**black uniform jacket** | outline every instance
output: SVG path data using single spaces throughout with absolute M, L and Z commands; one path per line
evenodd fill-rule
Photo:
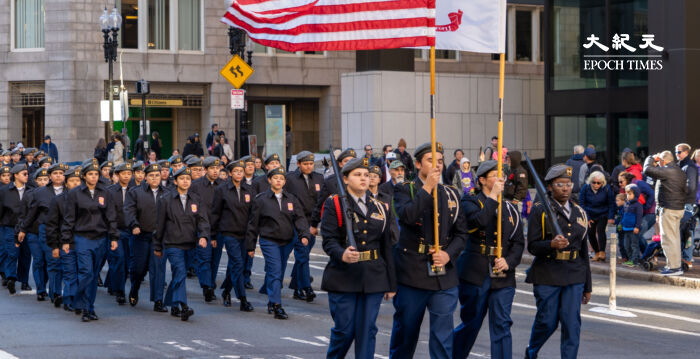
M 482 286 L 484 281 L 489 275 L 489 262 L 495 257 L 489 256 L 488 247 L 496 247 L 497 237 L 497 224 L 498 202 L 480 192 L 476 195 L 464 195 L 461 202 L 462 210 L 466 218 L 469 233 L 464 250 L 457 261 L 460 278 L 464 282 L 478 286 Z M 504 199 L 502 211 L 502 256 L 506 261 L 509 268 L 504 278 L 492 278 L 490 288 L 497 289 L 508 287 L 515 287 L 515 268 L 520 263 L 524 247 L 523 225 L 517 208 Z M 482 245 L 486 247 L 486 254 L 482 254 Z
M 254 189 L 243 181 L 240 185 L 240 199 L 234 182 L 230 181 L 218 187 L 215 194 L 211 219 L 212 231 L 227 236 L 239 239 L 244 239 L 246 234 L 246 230 L 255 197 Z
M 320 193 L 317 200 L 316 207 L 313 212 L 310 223 L 311 227 L 317 227 L 321 219 L 321 214 L 323 206 L 328 197 L 332 195 L 338 194 L 338 185 L 335 173 L 324 180 Z
M 152 189 L 147 185 L 145 186 L 138 186 L 130 189 L 127 194 L 123 210 L 125 223 L 130 232 L 135 228 L 139 227 L 141 234 L 152 233 L 157 229 L 157 202 L 153 195 Z M 159 185 L 157 192 L 158 201 L 168 192 L 162 185 Z
M 47 246 L 53 249 L 58 248 L 65 243 L 71 244 L 73 242 L 63 242 L 61 234 L 61 228 L 64 223 L 65 209 L 69 192 L 64 188 L 64 192 L 52 199 L 49 206 L 48 217 L 46 224 L 46 238 Z
M 119 239 L 119 233 L 117 229 L 117 215 L 115 211 L 115 206 L 111 201 L 110 194 L 105 188 L 98 184 L 94 190 L 94 197 L 91 198 L 90 192 L 86 184 L 82 184 L 68 192 L 65 215 L 64 216 L 64 223 L 61 227 L 62 239 L 63 243 L 73 243 L 74 235 L 78 235 L 93 240 L 99 239 L 109 235 L 109 240 L 116 241 Z
M 294 230 L 296 229 L 299 238 L 304 237 L 308 239 L 312 238 L 307 221 L 300 204 L 296 197 L 284 191 L 282 192 L 281 207 L 273 191 L 269 190 L 257 195 L 254 201 L 247 227 L 246 238 L 247 247 L 248 251 L 253 251 L 256 246 L 256 241 L 258 236 L 266 240 L 272 241 L 280 245 L 284 245 L 294 240 Z
M 313 172 L 308 175 L 309 179 L 309 185 L 307 186 L 304 176 L 299 169 L 287 174 L 286 178 L 285 191 L 292 194 L 297 197 L 302 206 L 303 211 L 308 220 L 312 219 L 313 212 L 318 202 L 319 195 L 323 184 L 323 176 L 317 172 Z
M 113 205 L 115 210 L 117 223 L 117 228 L 120 230 L 127 231 L 128 229 L 124 214 L 124 207 L 125 201 L 128 196 L 128 192 L 134 187 L 127 185 L 126 195 L 123 200 L 122 193 L 122 187 L 120 183 L 116 183 L 107 187 L 107 191 L 110 193 Z
M 26 196 L 29 188 L 25 185 L 24 193 L 21 201 L 15 182 L 10 182 L 9 184 L 1 187 L 0 190 L 0 224 L 3 226 L 16 228 L 15 227 L 18 223 L 20 217 L 23 213 L 24 209 L 24 203 L 23 201 Z
M 584 210 L 579 206 L 570 201 L 571 213 L 568 219 L 561 206 L 557 204 L 555 200 L 550 200 L 558 223 L 570 244 L 562 251 L 579 251 L 575 260 L 555 260 L 557 251 L 551 247 L 551 240 L 555 237 L 546 217 L 544 206 L 541 202 L 536 202 L 531 211 L 528 223 L 528 251 L 536 257 L 527 272 L 526 282 L 539 285 L 564 286 L 574 284 L 584 283 L 584 292 L 591 292 L 592 286 L 587 244 L 586 240 L 587 236 L 588 220 Z
M 48 221 L 49 211 L 51 202 L 55 196 L 54 188 L 50 183 L 49 185 L 31 190 L 31 196 L 26 197 L 26 211 L 20 222 L 20 230 L 26 233 L 38 233 L 38 226 L 41 224 L 46 224 Z
M 334 292 L 361 293 L 395 292 L 397 287 L 396 270 L 394 265 L 390 224 L 394 221 L 391 214 L 382 202 L 372 199 L 368 193 L 365 200 L 368 214 L 364 215 L 352 198 L 348 197 L 348 202 L 352 208 L 354 215 L 352 226 L 358 252 L 372 251 L 377 253 L 377 258 L 372 254 L 371 260 L 349 264 L 342 261 L 343 252 L 348 248 L 346 229 L 346 224 L 343 218 L 343 225 L 339 226 L 338 217 L 333 198 L 328 198 L 325 204 L 321 224 L 321 230 L 323 237 L 323 249 L 331 257 L 325 269 L 321 288 L 325 291 Z
M 157 227 L 154 237 L 154 250 L 161 251 L 165 248 L 173 247 L 185 250 L 193 249 L 198 243 L 199 238 L 210 238 L 210 227 L 208 216 L 205 212 L 207 206 L 203 206 L 201 198 L 196 194 L 188 190 L 185 208 L 184 209 L 181 201 L 179 192 L 176 190 L 165 193 L 158 201 L 157 220 Z
M 395 249 L 395 258 L 399 284 L 425 290 L 443 290 L 452 288 L 458 285 L 458 275 L 455 262 L 464 248 L 467 232 L 465 217 L 460 209 L 459 196 L 458 191 L 454 187 L 438 185 L 439 241 L 442 250 L 446 251 L 450 258 L 450 262 L 445 267 L 446 275 L 430 277 L 428 271 L 430 257 L 427 253 L 430 245 L 434 245 L 433 206 L 433 196 L 426 191 L 422 189 L 423 183 L 419 178 L 414 182 L 404 183 L 395 187 L 394 200 L 395 209 L 399 217 L 400 234 L 398 243 Z M 421 244 L 425 246 L 424 254 L 420 253 Z
M 378 190 L 376 197 L 373 197 L 382 203 L 387 211 L 392 213 L 392 220 L 389 224 L 392 235 L 391 237 L 392 241 L 392 245 L 395 245 L 398 241 L 400 233 L 398 223 L 394 216 L 395 212 L 393 208 L 393 193 L 389 194 L 380 190 Z
M 262 176 L 257 176 L 253 178 L 252 186 L 255 192 L 259 194 L 264 192 L 270 189 L 270 185 L 268 181 L 268 179 L 266 175 L 260 175 Z
M 216 179 L 213 183 L 205 176 L 204 176 L 192 182 L 192 187 L 191 185 L 190 191 L 197 194 L 201 199 L 206 209 L 206 213 L 209 217 L 210 225 L 211 223 L 211 217 L 212 211 L 215 195 L 216 190 L 219 185 L 224 184 L 224 180 Z

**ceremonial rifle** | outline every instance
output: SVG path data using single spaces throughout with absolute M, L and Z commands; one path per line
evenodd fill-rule
M 337 162 L 333 153 L 333 148 L 331 144 L 330 149 L 330 158 L 334 173 L 335 173 L 338 187 L 338 196 L 342 213 L 342 215 L 346 225 L 346 230 L 348 245 L 357 249 L 357 245 L 354 236 L 352 221 L 352 210 L 349 205 L 344 185 L 342 179 L 342 175 Z
M 555 235 L 562 235 L 562 230 L 558 223 L 555 219 L 550 200 L 543 183 L 537 174 L 533 165 L 529 157 L 525 151 L 524 156 L 529 170 L 535 180 L 535 187 L 545 209 L 546 216 L 549 218 L 549 221 L 554 229 Z

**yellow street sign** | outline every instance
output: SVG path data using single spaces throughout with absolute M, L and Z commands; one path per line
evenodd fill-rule
M 238 90 L 245 82 L 254 72 L 253 68 L 248 65 L 240 56 L 234 55 L 231 59 L 220 71 L 221 76 L 227 80 Z
M 149 106 L 183 106 L 183 100 L 174 100 L 154 99 L 146 99 L 146 105 Z M 143 103 L 141 99 L 131 99 L 130 104 L 134 106 L 139 106 Z

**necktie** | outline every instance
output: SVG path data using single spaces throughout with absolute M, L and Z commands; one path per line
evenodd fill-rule
M 240 203 L 240 187 L 236 187 L 237 195 L 239 201 Z
M 367 212 L 367 208 L 366 206 L 363 198 L 359 198 L 358 201 L 358 206 L 364 215 L 366 216 Z
M 18 190 L 20 201 L 23 199 L 24 187 L 20 188 L 18 188 Z
M 155 191 L 152 191 L 154 200 L 154 202 L 157 202 L 157 190 L 153 190 Z
M 126 192 L 126 188 L 124 187 L 122 187 L 122 203 L 126 202 L 125 201 Z
M 180 195 L 181 203 L 182 203 L 183 211 L 187 212 L 186 211 L 186 195 Z
M 91 199 L 94 199 L 94 190 L 90 190 Z
M 62 187 L 57 187 L 59 188 L 54 187 L 55 193 L 56 196 L 60 195 L 62 193 L 63 189 Z

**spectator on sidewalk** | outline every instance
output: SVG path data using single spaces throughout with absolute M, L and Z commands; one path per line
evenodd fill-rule
M 622 193 L 616 194 L 615 201 L 616 209 L 614 222 L 616 230 L 618 241 L 618 253 L 621 259 L 621 263 L 628 261 L 628 256 L 624 248 L 624 233 L 622 230 L 622 220 L 624 213 L 624 207 L 627 200 L 626 194 Z
M 679 167 L 681 168 L 686 175 L 687 183 L 687 192 L 684 211 L 684 214 L 681 220 L 681 226 L 680 230 L 681 240 L 681 250 L 683 262 L 691 269 L 693 261 L 693 236 L 696 224 L 695 211 L 695 207 L 697 194 L 698 174 L 698 169 L 690 155 L 691 148 L 688 144 L 682 143 L 675 146 L 675 152 Z
M 600 164 L 596 163 L 597 154 L 594 148 L 589 147 L 584 150 L 584 154 L 583 158 L 584 164 L 581 168 L 579 172 L 579 182 L 582 187 L 593 172 L 598 171 L 603 173 L 606 178 L 609 178 L 609 175 Z
M 618 175 L 618 182 L 621 189 L 620 193 L 625 195 L 625 187 L 630 184 L 634 184 L 638 187 L 640 194 L 637 199 L 643 208 L 643 215 L 640 239 L 640 250 L 645 251 L 647 244 L 646 240 L 643 236 L 650 228 L 656 226 L 656 207 L 655 196 L 653 188 L 648 184 L 645 181 L 637 179 L 632 173 L 623 172 Z
M 103 163 L 108 160 L 107 159 L 108 155 L 106 142 L 104 138 L 100 138 L 94 150 L 93 157 L 97 159 L 98 163 Z
M 510 151 L 506 157 L 506 163 L 509 168 L 506 181 L 504 193 L 504 197 L 515 205 L 522 212 L 522 205 L 528 194 L 528 175 L 526 170 L 522 165 L 522 154 L 518 151 Z
M 154 131 L 152 134 L 152 139 L 150 145 L 151 150 L 153 150 L 156 154 L 157 159 L 161 159 L 162 143 L 158 132 Z
M 44 143 L 40 146 L 39 150 L 44 152 L 50 157 L 53 159 L 53 163 L 58 163 L 58 153 L 57 146 L 53 143 L 50 135 L 46 135 L 44 138 Z
M 640 232 L 642 219 L 642 206 L 637 200 L 640 193 L 638 187 L 633 184 L 625 186 L 627 200 L 624 207 L 624 211 L 621 223 L 624 235 L 623 239 L 625 251 L 629 259 L 621 264 L 630 267 L 634 267 L 638 265 L 641 252 L 639 246 L 638 236 Z
M 624 172 L 626 168 L 623 163 L 625 154 L 632 151 L 628 148 L 625 148 L 620 155 L 620 164 L 614 167 L 611 173 L 610 177 L 610 181 L 609 185 L 611 186 L 612 191 L 616 194 L 620 193 L 620 187 L 617 180 L 616 180 L 621 172 Z
M 643 168 L 638 162 L 637 158 L 634 153 L 630 151 L 623 154 L 622 160 L 622 164 L 625 168 L 625 172 L 632 173 L 637 180 L 642 180 L 643 178 L 642 174 Z
M 582 184 L 579 181 L 579 176 L 581 168 L 585 163 L 583 160 L 584 147 L 581 145 L 576 145 L 573 149 L 573 154 L 571 158 L 566 161 L 566 165 L 572 168 L 572 179 L 573 185 L 572 194 L 572 198 L 578 198 Z
M 480 162 L 482 162 L 490 160 L 498 160 L 495 156 L 496 150 L 497 152 L 498 142 L 498 138 L 497 136 L 493 136 L 489 145 L 487 145 L 483 152 L 483 159 L 479 158 Z
M 133 158 L 137 161 L 145 161 L 147 155 L 144 147 L 145 139 L 145 135 L 140 135 L 134 144 Z
M 217 145 L 214 141 L 214 137 L 218 134 L 218 124 L 214 123 L 211 127 L 211 132 L 208 133 L 205 142 L 205 144 L 207 148 L 209 154 L 213 154 L 213 146 Z
M 684 213 L 685 204 L 687 192 L 686 175 L 674 161 L 673 155 L 669 150 L 646 158 L 643 174 L 657 180 L 655 193 L 658 208 L 661 240 L 661 244 L 667 260 L 667 266 L 660 272 L 666 276 L 675 276 L 682 275 L 680 245 L 680 221 Z
M 412 180 L 414 178 L 415 170 L 414 162 L 410 154 L 406 151 L 407 145 L 406 141 L 402 137 L 398 143 L 397 148 L 394 152 L 396 153 L 397 159 L 401 161 L 406 167 L 406 175 L 405 175 L 408 180 Z
M 460 169 L 454 174 L 452 182 L 453 186 L 461 190 L 460 194 L 468 195 L 469 194 L 473 194 L 476 188 L 477 182 L 477 178 L 471 166 L 470 160 L 466 157 L 462 157 L 460 164 Z
M 606 258 L 606 241 L 607 243 L 606 228 L 607 224 L 613 224 L 615 211 L 615 196 L 607 182 L 603 173 L 596 171 L 591 174 L 582 188 L 579 195 L 579 204 L 585 209 L 589 222 L 588 239 L 594 251 L 593 260 L 604 262 Z
M 461 161 L 464 156 L 464 152 L 460 149 L 458 149 L 453 152 L 455 158 L 449 166 L 447 166 L 447 173 L 446 175 L 447 179 L 451 180 L 455 178 L 455 174 L 461 169 Z

